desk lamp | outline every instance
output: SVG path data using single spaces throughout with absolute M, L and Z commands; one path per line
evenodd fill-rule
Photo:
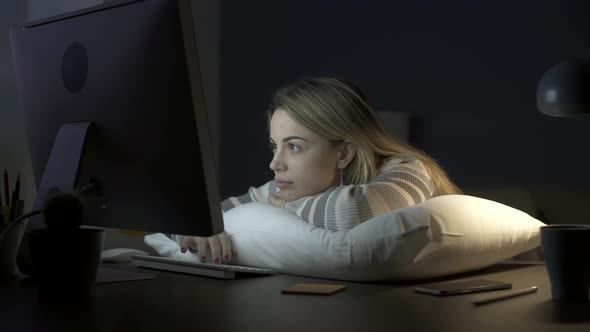
M 576 116 L 590 114 L 590 63 L 582 60 L 573 60 L 560 63 L 551 67 L 544 73 L 538 84 L 536 97 L 537 101 L 537 106 L 540 112 L 552 116 L 563 117 Z

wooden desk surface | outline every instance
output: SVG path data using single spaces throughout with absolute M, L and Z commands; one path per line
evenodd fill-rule
M 544 265 L 502 264 L 480 271 L 434 281 L 483 278 L 511 282 L 515 289 L 538 285 L 539 292 L 477 307 L 470 304 L 475 298 L 499 293 L 495 292 L 446 297 L 439 297 L 415 293 L 412 286 L 423 282 L 380 284 L 357 283 L 284 275 L 257 277 L 232 280 L 221 280 L 138 268 L 124 263 L 115 267 L 157 275 L 157 279 L 96 285 L 96 295 L 87 302 L 73 305 L 43 304 L 38 299 L 36 282 L 30 278 L 0 281 L 0 325 L 3 331 L 128 331 L 132 332 L 185 330 L 196 331 L 384 331 L 514 331 L 525 332 L 590 331 L 590 305 L 586 303 L 563 304 L 551 300 L 550 286 Z M 348 289 L 331 296 L 285 295 L 280 290 L 296 283 L 317 283 L 346 284 Z

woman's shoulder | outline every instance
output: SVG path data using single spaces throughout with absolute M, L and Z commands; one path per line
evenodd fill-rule
M 422 161 L 417 157 L 413 155 L 405 154 L 400 154 L 392 156 L 382 159 L 378 171 L 380 173 L 385 172 L 393 168 L 400 167 L 408 167 L 415 168 L 421 170 L 425 170 L 425 167 Z
M 422 161 L 417 156 L 411 155 L 396 155 L 383 159 L 379 168 L 377 176 L 372 180 L 379 181 L 383 179 L 391 179 L 392 176 L 396 177 L 401 177 L 411 182 L 417 181 L 415 182 L 425 183 L 430 186 L 432 185 L 430 172 Z

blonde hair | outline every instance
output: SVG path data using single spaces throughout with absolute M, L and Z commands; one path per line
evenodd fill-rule
M 268 112 L 269 123 L 272 116 L 277 109 L 284 110 L 292 119 L 312 132 L 329 140 L 350 142 L 356 146 L 356 154 L 346 168 L 344 178 L 346 184 L 362 184 L 367 183 L 376 176 L 379 164 L 383 159 L 394 156 L 401 157 L 407 156 L 416 158 L 421 161 L 429 173 L 434 189 L 433 196 L 448 194 L 458 194 L 462 191 L 450 180 L 446 172 L 438 165 L 436 161 L 425 153 L 416 148 L 401 142 L 387 133 L 361 91 L 355 86 L 345 81 L 329 77 L 307 78 L 281 88 L 273 95 Z

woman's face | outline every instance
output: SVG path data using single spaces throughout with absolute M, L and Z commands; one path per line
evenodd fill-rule
M 274 155 L 269 167 L 274 171 L 276 184 L 280 191 L 275 195 L 286 202 L 290 202 L 306 196 L 311 196 L 325 191 L 330 187 L 339 185 L 340 179 L 337 164 L 339 153 L 338 144 L 334 142 L 318 136 L 292 120 L 284 110 L 277 109 L 272 116 L 270 123 L 270 142 Z

